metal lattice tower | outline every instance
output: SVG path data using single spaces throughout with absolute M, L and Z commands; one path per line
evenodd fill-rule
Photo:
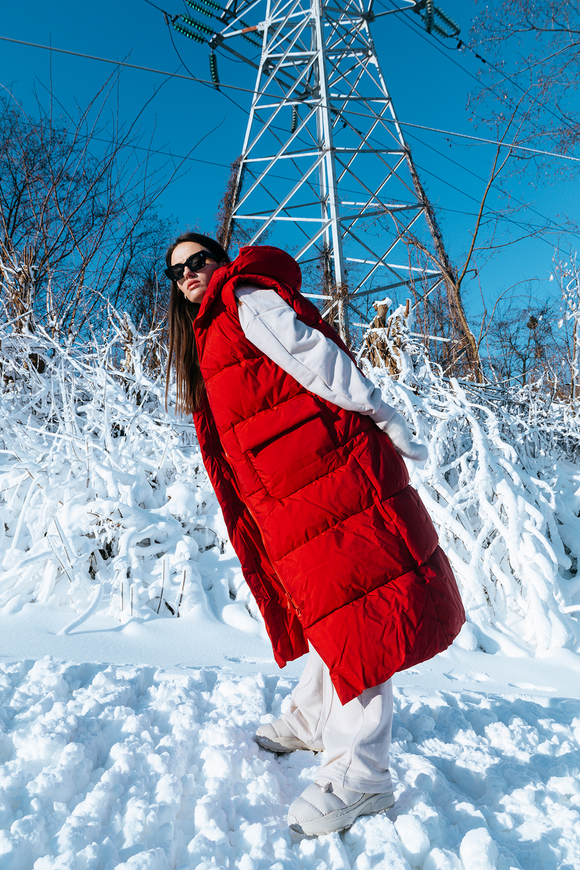
M 253 25 L 263 8 L 262 0 L 230 0 L 217 16 L 225 26 L 208 40 L 210 46 L 233 53 L 257 68 L 256 84 L 234 186 L 226 236 L 243 237 L 246 244 L 278 244 L 294 254 L 305 272 L 304 293 L 322 300 L 323 314 L 335 322 L 344 338 L 348 332 L 348 308 L 367 320 L 358 300 L 365 296 L 385 295 L 390 289 L 421 281 L 421 293 L 428 293 L 442 278 L 442 268 L 449 265 L 438 228 L 414 166 L 382 73 L 368 25 L 375 19 L 372 0 L 266 0 L 266 17 Z M 400 9 L 421 12 L 427 26 L 444 35 L 455 35 L 459 29 L 429 0 L 399 0 Z M 248 59 L 248 41 L 262 51 L 258 61 Z M 199 4 L 185 0 L 198 11 Z M 216 9 L 217 3 L 201 0 Z M 212 51 L 213 73 L 217 62 Z

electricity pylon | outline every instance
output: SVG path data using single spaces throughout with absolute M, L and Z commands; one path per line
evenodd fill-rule
M 421 283 L 421 294 L 430 293 L 450 267 L 435 218 L 416 171 L 380 67 L 369 25 L 375 18 L 391 12 L 373 13 L 373 0 L 266 0 L 265 17 L 261 18 L 262 0 L 229 0 L 220 12 L 214 0 L 185 0 L 195 11 L 203 11 L 202 2 L 216 10 L 213 15 L 223 25 L 207 40 L 212 50 L 210 66 L 214 80 L 218 84 L 215 49 L 226 50 L 256 68 L 256 83 L 226 222 L 225 236 L 242 235 L 250 245 L 266 240 L 290 250 L 306 272 L 305 294 L 322 300 L 323 314 L 335 322 L 344 338 L 348 332 L 348 308 L 367 320 L 359 305 L 360 297 L 384 295 L 394 288 Z M 443 35 L 457 35 L 458 27 L 429 0 L 400 0 L 393 13 L 412 9 L 422 15 L 427 27 Z M 185 24 L 199 31 L 192 36 L 200 42 L 199 21 L 181 16 Z M 249 42 L 260 52 L 259 58 L 249 57 Z

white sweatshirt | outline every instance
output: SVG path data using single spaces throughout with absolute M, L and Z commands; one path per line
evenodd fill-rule
M 243 331 L 247 339 L 308 390 L 342 408 L 370 416 L 383 431 L 395 415 L 395 410 L 382 400 L 380 389 L 361 373 L 348 355 L 330 339 L 314 328 L 308 326 L 298 319 L 294 310 L 272 289 L 262 289 L 247 285 L 238 285 L 234 291 L 239 304 L 238 313 Z

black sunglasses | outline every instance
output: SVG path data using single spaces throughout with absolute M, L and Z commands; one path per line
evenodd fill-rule
M 217 262 L 216 258 L 208 251 L 203 250 L 189 256 L 185 262 L 173 265 L 163 270 L 166 276 L 173 281 L 179 281 L 183 277 L 185 268 L 188 267 L 190 271 L 195 272 L 204 267 L 206 264 L 207 259 Z

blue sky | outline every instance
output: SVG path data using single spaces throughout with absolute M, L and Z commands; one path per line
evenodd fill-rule
M 168 174 L 176 163 L 167 154 L 184 156 L 194 149 L 159 199 L 160 214 L 174 217 L 180 229 L 195 227 L 211 233 L 231 162 L 240 154 L 251 93 L 242 91 L 218 92 L 199 83 L 125 68 L 109 97 L 104 118 L 128 123 L 140 112 L 141 148 L 150 149 L 151 166 L 163 166 Z M 161 12 L 143 0 L 102 0 L 96 8 L 59 0 L 47 4 L 32 0 L 23 7 L 12 4 L 3 10 L 0 35 L 186 75 Z M 382 68 L 401 121 L 472 135 L 493 136 L 493 131 L 475 127 L 465 106 L 480 64 L 473 53 L 455 51 L 455 41 L 437 41 L 423 31 L 417 16 L 410 11 L 403 16 L 389 15 L 374 23 L 372 31 Z M 474 217 L 495 150 L 487 145 L 415 128 L 404 128 L 424 185 L 434 203 L 449 252 L 458 265 L 469 245 Z M 46 105 L 52 89 L 55 115 L 71 113 L 85 106 L 116 68 L 104 63 L 3 41 L 0 45 L 0 82 L 26 110 L 34 112 L 34 90 Z M 488 303 L 509 287 L 535 278 L 532 291 L 539 295 L 548 291 L 554 246 L 571 247 L 577 238 L 557 233 L 505 247 L 491 262 L 485 252 L 478 255 L 479 275 L 470 277 L 467 300 L 473 311 L 477 308 L 481 288 Z M 573 183 L 546 178 L 541 184 L 532 176 L 512 181 L 511 194 L 560 226 L 566 214 L 575 220 L 578 210 Z M 192 74 L 209 79 L 207 47 L 195 44 L 173 32 L 174 43 Z M 252 89 L 254 72 L 244 65 L 220 61 L 221 81 Z M 459 0 L 445 0 L 440 6 L 461 25 L 461 37 L 468 42 L 473 6 Z M 162 0 L 157 4 L 172 13 L 185 11 L 183 0 Z M 520 234 L 516 225 L 505 224 L 500 231 L 502 243 Z M 542 223 L 540 216 L 525 210 L 516 218 Z M 498 207 L 502 201 L 492 193 L 490 207 Z M 134 152 L 144 158 L 147 151 Z

